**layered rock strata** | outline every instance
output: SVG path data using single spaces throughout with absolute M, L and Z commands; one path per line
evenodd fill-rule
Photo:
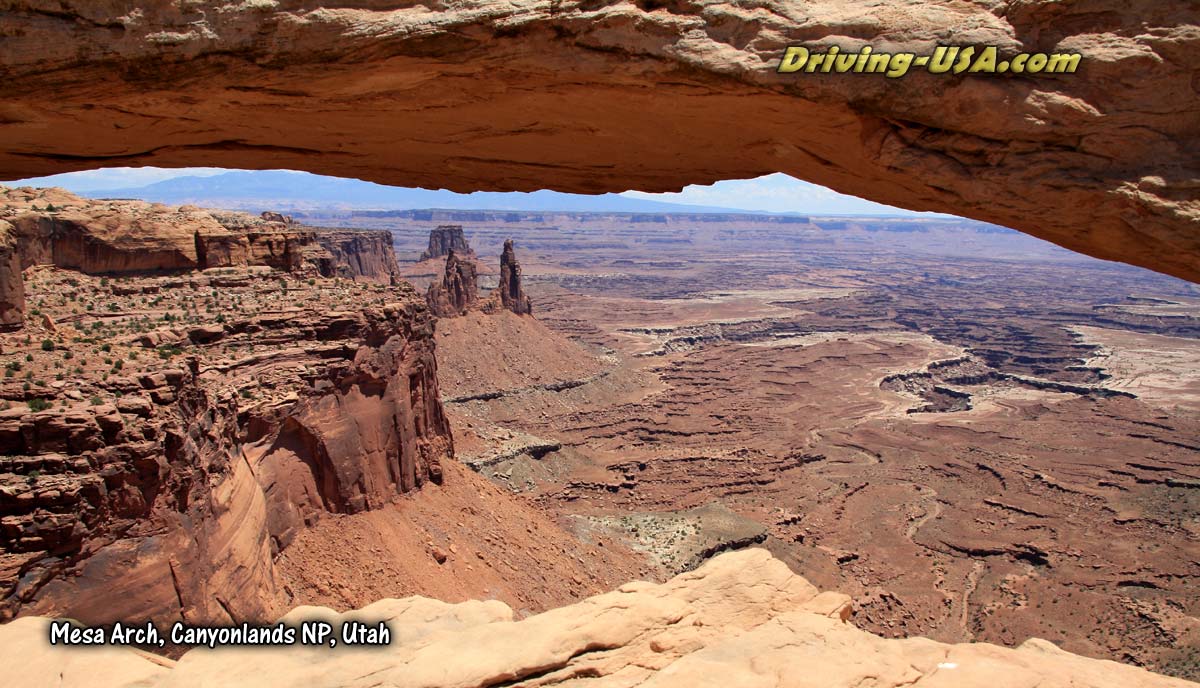
M 1014 649 L 985 644 L 945 644 L 922 638 L 884 639 L 849 625 L 850 599 L 838 593 L 821 592 L 760 548 L 723 554 L 703 566 L 660 585 L 641 582 L 518 621 L 509 607 L 495 600 L 449 604 L 421 597 L 385 600 L 343 615 L 327 608 L 301 607 L 284 617 L 285 622 L 321 619 L 340 629 L 346 622 L 387 623 L 391 633 L 390 647 L 283 647 L 195 649 L 176 664 L 113 649 L 89 655 L 85 667 L 79 649 L 47 646 L 45 618 L 22 619 L 0 629 L 0 657 L 26 667 L 14 685 L 54 685 L 114 688 L 121 686 L 279 686 L 300 684 L 321 687 L 389 686 L 439 688 L 483 688 L 489 686 L 735 686 L 841 688 L 867 685 L 883 687 L 992 686 L 1183 688 L 1196 685 L 1124 665 L 1072 655 L 1043 640 L 1031 639 Z
M 316 235 L 317 244 L 329 255 L 332 267 L 323 273 L 327 276 L 335 276 L 390 285 L 398 284 L 401 279 L 393 248 L 391 235 L 388 231 L 341 230 L 320 228 Z
M 473 253 L 465 238 L 462 225 L 455 225 L 440 225 L 431 230 L 427 249 L 421 255 L 419 260 L 423 261 L 448 255 L 453 251 L 464 257 L 473 257 Z
M 0 219 L 0 330 L 20 329 L 24 319 L 24 289 L 19 245 L 16 237 L 15 228 L 9 223 Z
M 414 294 L 408 301 L 344 312 L 301 311 L 229 321 L 164 345 L 161 338 L 144 338 L 145 343 L 187 350 L 186 366 L 111 377 L 92 385 L 93 403 L 52 395 L 44 411 L 20 405 L 0 413 L 0 506 L 1 614 L 54 613 L 101 623 L 121 618 L 206 620 L 265 619 L 288 599 L 273 581 L 272 556 L 287 546 L 297 531 L 328 513 L 353 513 L 382 506 L 399 494 L 441 479 L 441 461 L 453 454 L 450 432 L 439 402 L 430 315 Z M 279 341 L 276 353 L 206 366 L 206 350 L 229 340 Z M 261 388 L 255 394 L 238 394 L 251 376 Z M 114 403 L 95 402 L 114 393 Z M 114 585 L 128 594 L 112 594 Z
M 189 206 L 173 207 L 137 201 L 92 201 L 58 189 L 0 188 L 0 279 L 0 327 L 20 327 L 22 303 L 17 285 L 22 270 L 35 265 L 50 265 L 98 275 L 139 275 L 254 266 L 266 266 L 280 271 L 327 277 L 337 276 L 394 285 L 400 279 L 388 231 L 331 230 L 298 226 L 276 213 L 264 213 L 264 217 L 228 211 L 208 211 Z
M 413 288 L 324 279 L 312 259 L 315 249 L 335 275 L 393 269 L 395 261 L 346 267 L 312 239 L 313 233 L 234 232 L 203 211 L 100 204 L 94 218 L 57 197 L 49 210 L 7 212 L 17 227 L 48 228 L 0 246 L 10 269 L 0 273 L 1 314 L 8 314 L 22 292 L 32 308 L 21 332 L 0 336 L 0 594 L 0 620 L 32 613 L 72 616 L 93 623 L 129 620 L 212 622 L 270 619 L 289 606 L 290 592 L 278 583 L 273 560 L 303 530 L 327 515 L 371 511 L 442 476 L 441 462 L 453 455 L 452 437 L 439 400 L 431 314 Z M 249 249 L 219 269 L 154 275 L 166 268 L 214 262 L 214 243 L 195 226 L 241 240 L 222 245 Z M 146 270 L 148 274 L 96 277 L 44 263 Z M 380 232 L 350 237 L 352 242 L 385 238 Z M 18 262 L 30 262 L 22 280 Z
M 532 313 L 531 301 L 523 290 L 521 267 L 516 257 L 513 243 L 511 239 L 505 241 L 500 263 L 500 274 L 498 286 L 489 296 L 482 306 L 484 312 L 494 312 L 501 309 L 508 310 L 518 315 L 527 315 Z
M 327 513 L 353 513 L 382 506 L 398 494 L 441 479 L 440 461 L 453 454 L 450 433 L 438 399 L 431 319 L 416 298 L 378 308 L 330 313 L 307 311 L 235 321 L 203 331 L 204 346 L 193 346 L 186 366 L 109 379 L 95 385 L 95 392 L 117 392 L 116 403 L 94 405 L 64 397 L 49 399 L 50 409 L 35 411 L 22 405 L 0 413 L 0 490 L 3 617 L 28 612 L 63 614 L 100 623 L 120 618 L 209 620 L 263 618 L 287 597 L 274 583 L 272 556 L 288 544 L 296 531 Z M 288 343 L 275 360 L 253 357 L 220 365 L 202 365 L 203 350 L 226 339 L 249 337 Z M 250 405 L 233 384 L 247 374 L 271 388 L 271 397 Z M 104 595 L 87 594 L 91 588 L 108 590 Z M 128 594 L 112 595 L 114 583 Z
M 477 270 L 474 261 L 459 258 L 452 248 L 446 258 L 444 275 L 441 281 L 431 283 L 426 294 L 426 300 L 432 312 L 439 317 L 452 317 L 464 314 L 478 303 L 478 286 Z
M 0 9 L 6 39 L 1 47 L 0 178 L 10 179 L 111 165 L 204 166 L 306 170 L 396 185 L 464 191 L 674 191 L 688 185 L 781 172 L 890 205 L 951 213 L 1013 227 L 1083 252 L 1200 280 L 1200 211 L 1196 197 L 1200 107 L 1194 87 L 1200 65 L 1194 3 L 1189 0 L 1084 0 L 1067 4 L 1040 0 L 906 0 L 877 7 L 838 0 L 650 3 L 527 0 L 403 6 L 384 0 L 150 2 L 139 5 L 23 0 Z M 939 45 L 998 48 L 1000 61 L 1022 52 L 1081 56 L 1075 74 L 932 74 L 916 65 L 905 75 L 777 72 L 787 46 L 929 55 Z

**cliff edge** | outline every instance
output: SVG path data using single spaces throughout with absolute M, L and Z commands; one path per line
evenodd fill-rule
M 877 688 L 957 686 L 1180 688 L 1197 685 L 1125 665 L 1073 655 L 1035 638 L 1013 649 L 987 644 L 945 644 L 923 638 L 883 639 L 848 624 L 849 598 L 838 593 L 821 592 L 762 549 L 749 549 L 719 555 L 702 567 L 659 585 L 635 581 L 605 594 L 517 621 L 511 609 L 496 600 L 448 604 L 421 597 L 382 601 L 343 615 L 325 608 L 299 607 L 283 618 L 288 622 L 328 620 L 336 630 L 347 620 L 387 621 L 392 637 L 389 647 L 291 647 L 195 649 L 176 662 L 108 648 L 99 651 L 52 647 L 46 641 L 47 619 L 24 618 L 0 628 L 0 660 L 27 667 L 12 685 L 106 688 L 137 686 L 379 686 L 481 688 L 488 686 L 715 686 L 786 686 L 832 688 L 870 685 Z

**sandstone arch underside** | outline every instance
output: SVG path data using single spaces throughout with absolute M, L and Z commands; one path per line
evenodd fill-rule
M 0 178 L 16 178 L 106 166 L 205 166 L 300 169 L 392 184 L 458 190 L 665 191 L 696 183 L 782 172 L 867 198 L 913 209 L 943 211 L 1007 225 L 1079 251 L 1200 281 L 1200 10 L 1189 0 L 1012 0 L 901 0 L 893 2 L 722 0 L 389 2 L 382 0 L 182 0 L 135 3 L 83 0 L 15 0 L 0 7 Z M 1002 51 L 1080 52 L 1078 73 L 1049 76 L 909 74 L 896 80 L 877 75 L 776 74 L 780 56 L 789 44 L 929 52 L 936 44 L 997 45 Z

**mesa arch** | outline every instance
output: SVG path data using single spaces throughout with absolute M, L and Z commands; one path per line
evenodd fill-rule
M 0 178 L 17 178 L 98 167 L 139 165 L 301 169 L 392 184 L 457 190 L 668 191 L 688 184 L 782 172 L 866 198 L 912 209 L 942 211 L 1004 224 L 1079 251 L 1200 281 L 1200 18 L 1191 0 L 1082 0 L 1068 4 L 1030 0 L 904 0 L 871 6 L 844 0 L 487 0 L 408 2 L 380 0 L 155 0 L 125 14 L 126 4 L 77 0 L 15 0 L 0 13 Z M 938 43 L 1000 46 L 1001 51 L 1079 52 L 1083 57 L 1077 74 L 1051 76 L 817 75 L 774 73 L 781 54 L 791 43 L 928 52 Z

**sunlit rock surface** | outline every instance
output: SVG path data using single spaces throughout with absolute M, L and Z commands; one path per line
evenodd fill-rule
M 1200 279 L 1200 204 L 1196 194 L 1200 104 L 1196 89 L 1200 34 L 1195 4 L 1189 0 L 1082 1 L 908 0 L 886 3 L 695 0 L 663 3 L 497 0 L 427 5 L 372 0 L 305 2 L 287 0 L 106 3 L 59 0 L 17 0 L 0 9 L 5 38 L 0 47 L 0 177 L 9 179 L 103 166 L 138 165 L 300 169 L 400 185 L 459 190 L 665 191 L 696 183 L 782 172 L 867 198 L 913 209 L 949 212 L 1008 225 L 1092 255 L 1141 265 L 1193 280 Z M 1057 75 L 935 75 L 777 74 L 785 47 L 795 44 L 930 53 L 937 44 L 996 45 L 1004 56 L 1037 51 L 1082 54 L 1078 73 Z
M 393 636 L 389 648 L 317 647 L 195 649 L 176 664 L 112 650 L 97 653 L 47 645 L 45 619 L 25 618 L 0 628 L 0 658 L 26 667 L 13 686 L 204 686 L 387 686 L 459 688 L 505 685 L 672 686 L 787 686 L 833 688 L 868 685 L 887 686 L 1159 687 L 1196 685 L 1111 662 L 1084 658 L 1061 651 L 1046 641 L 1031 639 L 1014 650 L 986 644 L 949 645 L 922 638 L 886 640 L 846 623 L 850 601 L 845 595 L 819 591 L 761 548 L 723 554 L 703 566 L 660 585 L 639 582 L 516 622 L 509 607 L 497 601 L 472 601 L 453 605 L 419 597 L 379 601 L 359 611 L 340 614 L 325 608 L 304 607 L 293 610 L 285 621 L 328 620 L 336 630 L 353 618 L 371 625 L 387 620 Z M 90 668 L 81 666 L 84 653 L 91 659 Z

